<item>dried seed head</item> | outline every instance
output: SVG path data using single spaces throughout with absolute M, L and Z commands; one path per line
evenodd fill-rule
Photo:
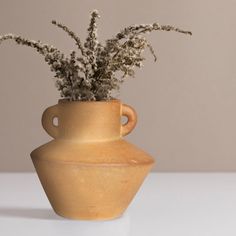
M 129 76 L 135 77 L 135 67 L 139 68 L 143 66 L 143 62 L 145 59 L 142 55 L 145 49 L 148 48 L 156 61 L 156 56 L 152 47 L 143 35 L 155 31 L 173 31 L 185 34 L 192 35 L 191 31 L 187 31 L 168 25 L 161 25 L 158 23 L 134 25 L 127 27 L 122 30 L 112 38 L 107 40 L 104 45 L 98 42 L 97 29 L 97 20 L 100 16 L 97 10 L 92 10 L 90 17 L 90 21 L 88 29 L 88 35 L 84 44 L 76 34 L 66 26 L 53 20 L 52 24 L 60 28 L 68 34 L 73 39 L 74 39 L 79 51 L 72 51 L 67 58 L 60 50 L 51 45 L 41 43 L 41 41 L 29 40 L 17 35 L 7 34 L 0 37 L 0 44 L 6 40 L 14 40 L 17 44 L 27 46 L 35 49 L 38 53 L 42 55 L 47 63 L 50 67 L 51 71 L 55 73 L 54 79 L 56 79 L 55 86 L 60 92 L 61 97 L 67 98 L 71 101 L 84 100 L 90 101 L 101 100 L 107 100 L 112 99 L 113 90 L 119 93 L 120 84 L 124 82 L 125 78 Z

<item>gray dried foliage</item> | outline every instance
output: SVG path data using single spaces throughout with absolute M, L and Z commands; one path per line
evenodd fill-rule
M 60 92 L 61 97 L 69 99 L 71 101 L 95 101 L 108 100 L 112 99 L 112 91 L 119 90 L 120 84 L 129 76 L 134 77 L 135 73 L 135 68 L 140 68 L 145 59 L 142 55 L 143 51 L 148 48 L 156 61 L 156 56 L 152 47 L 147 41 L 143 34 L 155 31 L 174 31 L 185 34 L 191 35 L 193 33 L 168 25 L 159 25 L 159 23 L 135 25 L 127 27 L 122 30 L 111 39 L 106 40 L 104 45 L 98 42 L 96 21 L 100 17 L 97 10 L 93 10 L 91 14 L 90 23 L 88 29 L 88 36 L 83 44 L 78 36 L 66 26 L 53 20 L 52 23 L 66 32 L 76 43 L 78 50 L 73 52 L 67 57 L 58 49 L 51 45 L 45 44 L 40 41 L 29 40 L 17 35 L 7 34 L 0 37 L 0 44 L 6 40 L 13 40 L 18 44 L 28 46 L 34 48 L 43 56 L 50 67 L 51 71 L 55 73 L 56 82 L 56 86 Z M 122 72 L 122 76 L 118 77 L 117 72 Z

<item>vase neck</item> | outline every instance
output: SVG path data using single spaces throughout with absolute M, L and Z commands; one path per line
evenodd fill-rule
M 119 139 L 121 135 L 121 103 L 117 100 L 112 101 L 104 102 L 59 102 L 58 107 L 58 139 L 72 140 L 76 142 L 86 142 L 99 141 Z

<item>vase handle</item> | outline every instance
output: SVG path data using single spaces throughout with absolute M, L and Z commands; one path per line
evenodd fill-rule
M 42 119 L 42 125 L 45 130 L 51 137 L 56 138 L 57 138 L 59 133 L 58 126 L 53 124 L 53 119 L 56 117 L 58 117 L 58 105 L 54 105 L 54 106 L 49 107 L 43 112 Z
M 122 104 L 121 110 L 121 114 L 122 116 L 126 116 L 128 119 L 128 120 L 125 124 L 121 126 L 121 134 L 122 136 L 126 136 L 128 134 L 135 128 L 137 121 L 137 115 L 135 111 L 131 106 L 124 104 Z

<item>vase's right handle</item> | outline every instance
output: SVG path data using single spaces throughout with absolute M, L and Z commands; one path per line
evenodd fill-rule
M 59 130 L 57 125 L 54 125 L 53 120 L 54 118 L 58 117 L 58 105 L 54 105 L 54 106 L 49 107 L 43 112 L 42 119 L 42 125 L 45 130 L 51 137 L 56 138 L 58 137 Z
M 124 136 L 128 134 L 135 128 L 137 121 L 137 115 L 135 111 L 131 106 L 124 104 L 122 104 L 121 110 L 121 114 L 122 116 L 126 116 L 128 118 L 127 122 L 123 125 L 121 127 L 121 136 Z

